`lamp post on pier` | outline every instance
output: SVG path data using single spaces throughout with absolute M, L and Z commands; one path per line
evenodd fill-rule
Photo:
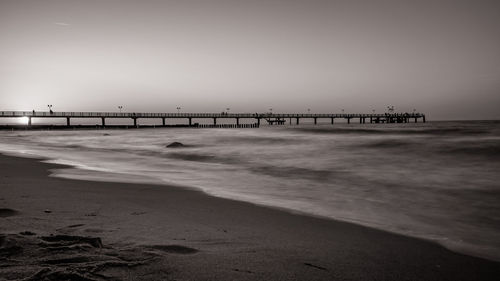
M 49 109 L 50 114 L 54 113 L 53 112 L 52 109 L 51 109 L 53 105 L 49 104 L 50 105 L 47 105 Z
M 118 106 L 119 112 L 122 113 L 122 110 L 123 106 Z
M 177 109 L 179 115 L 180 113 L 181 107 L 178 106 L 176 109 Z

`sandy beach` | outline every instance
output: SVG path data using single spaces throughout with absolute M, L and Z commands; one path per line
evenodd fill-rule
M 198 191 L 172 186 L 81 181 L 50 177 L 50 169 L 63 168 L 56 165 L 42 163 L 35 160 L 0 155 L 0 280 L 497 280 L 500 276 L 500 263 L 455 253 L 433 243 L 352 224 L 297 214 L 247 203 L 213 197 Z

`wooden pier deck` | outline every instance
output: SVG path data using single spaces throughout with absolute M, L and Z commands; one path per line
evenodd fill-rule
M 318 119 L 328 119 L 333 125 L 336 119 L 345 119 L 350 124 L 352 119 L 356 120 L 359 119 L 359 123 L 405 123 L 422 121 L 426 123 L 425 114 L 419 113 L 395 113 L 373 114 L 350 114 L 346 113 L 338 114 L 333 113 L 317 114 L 310 113 L 306 114 L 298 113 L 155 113 L 133 112 L 76 112 L 22 111 L 0 111 L 0 118 L 28 118 L 26 126 L 31 126 L 34 118 L 66 118 L 66 126 L 71 126 L 71 119 L 78 118 L 97 118 L 101 120 L 101 127 L 106 127 L 106 119 L 116 118 L 121 119 L 131 119 L 134 127 L 140 126 L 138 120 L 141 119 L 158 119 L 162 121 L 160 126 L 166 126 L 166 119 L 187 119 L 189 126 L 198 127 L 232 127 L 230 126 L 220 126 L 216 123 L 218 119 L 234 119 L 235 123 L 233 127 L 256 127 L 260 126 L 262 121 L 266 121 L 270 125 L 284 125 L 288 119 L 290 125 L 294 124 L 299 125 L 301 119 L 312 119 L 314 124 L 318 124 Z M 214 122 L 210 124 L 202 124 L 193 122 L 201 119 L 210 119 Z M 240 123 L 240 119 L 253 119 L 256 123 L 248 124 L 244 124 Z

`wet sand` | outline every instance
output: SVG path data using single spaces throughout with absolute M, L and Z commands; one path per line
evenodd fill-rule
M 0 280 L 254 280 L 500 280 L 500 263 L 455 253 L 433 243 L 347 223 L 295 214 L 242 202 L 212 197 L 198 191 L 172 186 L 81 181 L 49 177 L 49 170 L 62 167 L 34 160 L 0 155 Z

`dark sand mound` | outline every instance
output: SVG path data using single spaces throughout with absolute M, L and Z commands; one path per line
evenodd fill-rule
M 182 147 L 186 146 L 182 143 L 178 142 L 173 142 L 171 143 L 166 146 L 168 148 L 172 148 Z
M 19 212 L 15 210 L 6 208 L 0 208 L 0 217 L 8 217 L 17 215 Z
M 108 280 L 127 280 L 132 272 L 134 276 L 140 276 L 149 272 L 157 272 L 160 267 L 161 271 L 154 275 L 154 279 L 145 278 L 140 280 L 167 280 L 167 272 L 165 268 L 165 256 L 160 253 L 148 251 L 151 247 L 119 247 L 105 246 L 99 237 L 89 237 L 65 235 L 54 235 L 37 237 L 13 234 L 7 235 L 0 235 L 0 275 L 3 280 L 71 280 L 87 281 Z M 197 250 L 181 246 L 159 246 L 152 247 L 159 250 L 168 249 L 164 252 L 179 252 L 186 253 Z

